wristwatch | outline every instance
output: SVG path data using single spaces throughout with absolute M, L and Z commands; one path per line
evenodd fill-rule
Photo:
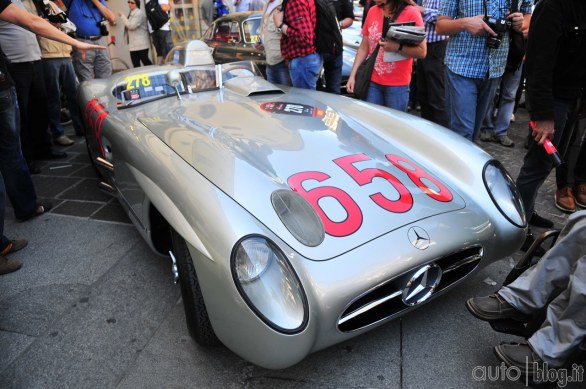
M 282 26 L 285 25 L 285 22 L 282 22 L 277 28 L 277 32 L 282 33 Z
M 401 52 L 403 48 L 403 43 L 399 43 L 399 47 L 397 51 L 397 52 Z
M 342 21 L 340 21 L 339 24 L 339 28 L 342 29 L 344 28 L 343 25 Z

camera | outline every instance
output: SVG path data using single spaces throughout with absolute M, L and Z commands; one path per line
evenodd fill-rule
M 508 31 L 512 24 L 509 20 L 501 18 L 496 19 L 486 15 L 483 19 L 483 21 L 498 35 L 494 36 L 489 36 L 487 39 L 486 46 L 492 49 L 496 49 L 500 47 L 501 41 L 504 33 Z
M 107 28 L 108 22 L 108 21 L 104 19 L 96 23 L 96 27 L 97 25 L 100 29 L 100 34 L 103 36 L 108 36 L 109 34 L 109 32 Z

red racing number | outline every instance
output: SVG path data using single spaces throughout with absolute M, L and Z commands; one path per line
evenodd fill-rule
M 288 180 L 289 186 L 307 200 L 318 214 L 324 225 L 325 231 L 330 235 L 337 237 L 341 237 L 351 235 L 359 229 L 362 223 L 362 213 L 359 207 L 349 194 L 338 188 L 330 186 L 321 186 L 306 190 L 303 186 L 304 182 L 310 180 L 321 182 L 331 177 L 323 172 L 302 172 L 292 175 Z M 333 198 L 343 207 L 346 213 L 346 219 L 338 222 L 330 219 L 325 213 L 319 204 L 319 201 L 325 198 Z
M 333 161 L 357 182 L 358 185 L 363 186 L 372 183 L 373 179 L 378 177 L 387 180 L 399 194 L 399 198 L 396 200 L 387 199 L 381 192 L 370 195 L 371 199 L 382 208 L 390 212 L 399 213 L 403 213 L 408 211 L 412 208 L 413 202 L 413 197 L 409 191 L 395 176 L 388 172 L 377 168 L 367 168 L 360 170 L 354 166 L 354 163 L 371 160 L 369 157 L 363 154 L 356 154 L 338 158 Z
M 317 186 L 307 190 L 303 186 L 306 181 L 322 182 L 332 177 L 325 173 L 314 171 L 296 173 L 288 178 L 289 186 L 307 200 L 318 214 L 322 221 L 327 234 L 337 237 L 347 236 L 356 232 L 362 224 L 363 216 L 361 209 L 354 199 L 347 193 L 341 189 L 333 186 Z M 397 213 L 403 213 L 409 211 L 413 206 L 414 201 L 412 193 L 396 176 L 384 170 L 376 168 L 368 168 L 360 169 L 355 166 L 356 163 L 371 160 L 366 154 L 355 154 L 338 158 L 332 161 L 346 173 L 360 186 L 371 184 L 376 177 L 386 180 L 398 193 L 398 199 L 390 199 L 379 192 L 369 196 L 375 204 L 390 212 Z M 389 154 L 385 156 L 396 168 L 405 173 L 414 184 L 427 195 L 438 202 L 452 202 L 453 196 L 447 187 L 416 164 L 403 157 Z M 337 201 L 346 212 L 346 218 L 341 221 L 331 220 L 320 205 L 320 199 L 331 198 Z M 431 188 L 428 184 L 433 184 Z
M 413 162 L 399 156 L 390 154 L 385 156 L 393 165 L 408 175 L 412 182 L 420 188 L 427 195 L 437 201 L 442 202 L 448 202 L 452 200 L 453 196 L 449 190 L 438 180 L 430 175 L 420 167 Z M 421 180 L 423 179 L 428 180 L 436 186 L 438 190 L 431 188 Z

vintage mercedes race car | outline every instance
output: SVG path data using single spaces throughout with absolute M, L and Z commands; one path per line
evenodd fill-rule
M 274 85 L 261 78 L 251 61 L 216 65 L 203 41 L 193 41 L 174 55 L 187 66 L 168 65 L 137 68 L 81 84 L 79 94 L 89 154 L 102 179 L 102 188 L 117 196 L 133 223 L 154 251 L 171 258 L 180 284 L 189 332 L 201 346 L 221 343 L 246 360 L 267 368 L 284 368 L 299 362 L 308 354 L 362 334 L 432 300 L 464 280 L 481 267 L 518 250 L 526 235 L 526 220 L 513 180 L 498 161 L 470 142 L 444 128 L 411 115 L 342 96 Z

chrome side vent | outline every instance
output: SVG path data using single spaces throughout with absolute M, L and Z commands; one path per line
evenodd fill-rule
M 483 251 L 481 247 L 475 246 L 435 260 L 425 265 L 394 278 L 370 290 L 350 303 L 338 320 L 338 329 L 343 332 L 351 332 L 397 316 L 411 308 L 412 305 L 404 303 L 403 292 L 415 273 L 424 267 L 432 266 L 441 268 L 441 279 L 433 291 L 433 295 L 440 293 L 458 282 L 474 271 L 482 259 Z

